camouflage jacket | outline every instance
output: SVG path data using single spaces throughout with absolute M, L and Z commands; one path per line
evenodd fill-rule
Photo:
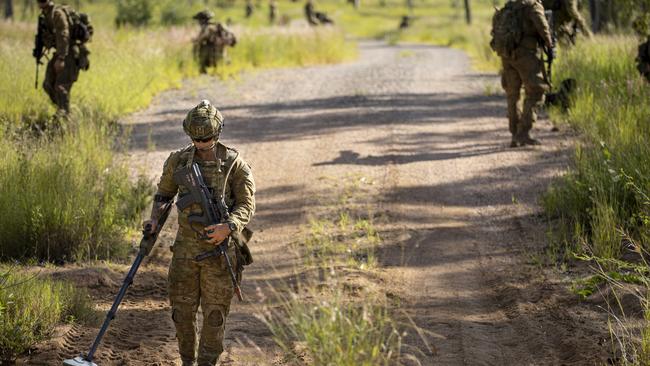
M 50 5 L 43 9 L 41 16 L 44 17 L 43 40 L 45 48 L 55 48 L 56 56 L 60 58 L 64 58 L 67 56 L 70 49 L 71 40 L 70 33 L 70 25 L 67 14 L 61 6 Z
M 574 35 L 573 24 L 584 33 L 589 35 L 590 31 L 587 26 L 586 22 L 578 10 L 578 4 L 577 0 L 544 0 L 544 7 L 548 10 L 552 10 L 554 19 L 554 29 L 553 31 L 560 35 Z
M 252 218 L 255 210 L 255 185 L 250 167 L 239 155 L 237 151 L 217 142 L 217 161 L 203 161 L 195 158 L 195 147 L 191 145 L 170 154 L 164 164 L 163 171 L 159 181 L 157 194 L 167 197 L 174 197 L 177 193 L 181 198 L 189 192 L 186 187 L 180 186 L 174 181 L 173 176 L 176 170 L 196 162 L 199 166 L 206 183 L 213 193 L 216 200 L 223 192 L 225 201 L 230 211 L 229 223 L 233 223 L 236 227 L 236 234 L 242 231 Z M 177 238 L 198 238 L 195 232 L 190 226 L 188 220 L 188 214 L 202 214 L 200 204 L 193 204 L 178 213 L 179 228 Z M 226 176 L 230 169 L 230 175 Z
M 222 48 L 226 46 L 234 46 L 236 43 L 236 39 L 233 33 L 219 23 L 207 23 L 209 24 L 202 25 L 199 34 L 194 40 L 195 44 L 199 46 L 213 46 L 217 48 Z
M 525 5 L 524 10 L 522 26 L 523 37 L 520 46 L 530 49 L 538 49 L 540 40 L 549 48 L 552 44 L 552 39 L 550 29 L 544 13 L 544 8 L 542 4 L 539 0 L 516 0 Z

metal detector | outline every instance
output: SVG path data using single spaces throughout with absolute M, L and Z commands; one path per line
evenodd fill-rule
M 156 229 L 152 231 L 145 229 L 140 244 L 140 250 L 131 267 L 115 299 L 95 340 L 86 356 L 81 355 L 72 359 L 67 359 L 63 361 L 63 365 L 68 366 L 98 366 L 93 361 L 95 353 L 103 337 L 111 322 L 115 317 L 118 308 L 128 288 L 133 282 L 134 277 L 142 261 L 149 253 L 153 247 L 164 224 L 171 210 L 172 202 L 168 202 L 164 207 L 158 221 Z

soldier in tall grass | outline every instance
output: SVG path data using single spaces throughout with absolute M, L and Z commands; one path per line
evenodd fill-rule
M 46 51 L 53 48 L 55 52 L 48 61 L 43 87 L 51 100 L 57 107 L 57 115 L 68 115 L 70 108 L 70 94 L 73 83 L 77 81 L 80 69 L 87 70 L 89 66 L 88 57 L 89 52 L 85 45 L 92 35 L 92 29 L 86 15 L 78 14 L 68 6 L 55 5 L 52 0 L 38 0 L 38 4 L 41 11 L 38 24 L 38 32 L 36 38 L 36 43 L 33 54 L 38 64 Z M 81 21 L 85 18 L 85 23 Z

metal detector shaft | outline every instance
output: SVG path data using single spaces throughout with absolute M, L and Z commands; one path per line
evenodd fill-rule
M 172 202 L 170 201 L 163 208 L 158 220 L 158 224 L 154 230 L 149 227 L 143 231 L 143 236 L 140 245 L 140 249 L 113 303 L 111 308 L 107 314 L 106 318 L 88 353 L 85 357 L 83 355 L 74 359 L 64 361 L 64 365 L 86 366 L 95 365 L 92 362 L 95 353 L 101 341 L 111 322 L 115 317 L 119 306 L 123 299 L 129 286 L 133 283 L 133 280 L 143 260 L 148 254 L 155 243 L 162 228 L 171 210 Z M 148 244 L 149 249 L 145 251 L 144 247 Z
M 115 317 L 118 308 L 128 288 L 133 282 L 134 277 L 144 257 L 142 253 L 138 254 L 119 291 L 110 310 L 107 315 L 105 320 L 89 352 L 85 359 L 91 362 L 104 334 L 108 328 L 111 322 Z

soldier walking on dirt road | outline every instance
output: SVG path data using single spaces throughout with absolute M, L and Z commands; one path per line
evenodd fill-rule
M 197 223 L 189 223 L 189 216 L 202 213 L 201 205 L 194 203 L 190 204 L 178 213 L 179 228 L 172 249 L 173 254 L 168 277 L 169 294 L 180 354 L 183 366 L 214 366 L 223 350 L 223 344 L 225 324 L 234 290 L 223 256 L 213 257 L 199 262 L 195 260 L 196 256 L 212 249 L 230 236 L 232 240 L 227 253 L 237 273 L 237 281 L 241 281 L 242 266 L 247 262 L 242 254 L 243 231 L 253 216 L 255 208 L 255 185 L 250 167 L 239 155 L 237 151 L 220 143 L 219 138 L 223 125 L 222 114 L 209 102 L 205 100 L 189 111 L 183 122 L 184 130 L 192 140 L 192 144 L 171 154 L 165 162 L 152 209 L 151 219 L 144 224 L 150 224 L 155 228 L 162 207 L 178 194 L 180 200 L 188 197 L 188 188 L 175 182 L 174 173 L 196 162 L 214 200 L 223 195 L 226 204 L 230 209 L 230 214 L 227 222 L 201 228 L 209 240 L 203 240 L 196 227 Z M 197 312 L 200 305 L 203 313 L 203 326 L 199 338 L 197 334 Z
M 537 119 L 536 112 L 543 102 L 545 93 L 549 87 L 549 82 L 545 71 L 543 57 L 543 46 L 551 53 L 553 44 L 549 26 L 547 22 L 541 0 L 514 0 L 507 3 L 504 8 L 496 12 L 493 21 L 492 37 L 491 46 L 501 58 L 503 67 L 502 74 L 502 84 L 507 96 L 509 127 L 512 136 L 511 147 L 541 144 L 538 140 L 531 138 L 529 133 Z M 523 112 L 519 107 L 519 103 L 522 85 L 525 90 L 525 97 L 523 105 Z

